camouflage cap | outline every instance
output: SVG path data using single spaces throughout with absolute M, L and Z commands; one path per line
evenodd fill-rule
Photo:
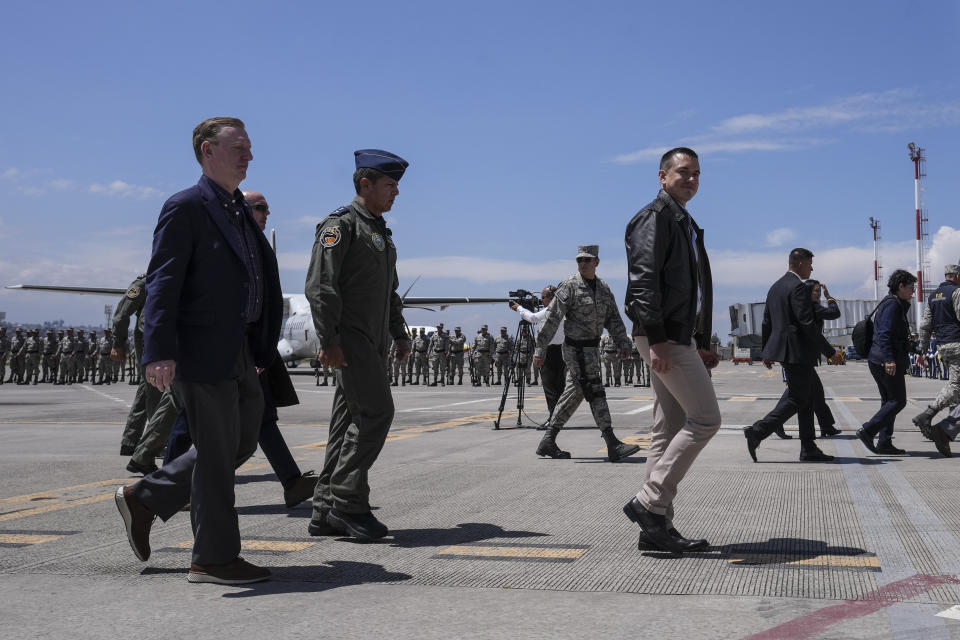
M 576 258 L 598 258 L 599 249 L 599 245 L 578 245 L 578 253 Z
M 960 265 L 956 264 L 946 264 L 944 268 L 944 275 L 955 274 L 960 274 Z

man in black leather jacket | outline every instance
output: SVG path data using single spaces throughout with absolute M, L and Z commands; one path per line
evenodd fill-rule
M 644 487 L 624 508 L 626 515 L 643 529 L 638 547 L 652 546 L 672 552 L 694 551 L 708 547 L 707 541 L 684 539 L 673 525 L 673 503 L 677 487 L 702 449 L 720 428 L 721 416 L 708 370 L 718 365 L 718 357 L 708 349 L 711 336 L 712 282 L 702 231 L 684 207 L 699 189 L 700 165 L 695 151 L 680 146 L 663 154 L 658 175 L 661 189 L 655 200 L 636 214 L 627 226 L 625 238 L 628 267 L 628 285 L 624 310 L 634 323 L 632 334 L 639 353 L 651 369 L 651 384 L 655 394 L 654 414 Z

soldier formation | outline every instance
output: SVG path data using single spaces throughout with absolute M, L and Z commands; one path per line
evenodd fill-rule
M 71 327 L 65 330 L 45 329 L 41 337 L 41 329 L 16 327 L 11 338 L 6 327 L 0 327 L 0 384 L 36 385 L 43 383 L 58 385 L 71 385 L 75 383 L 87 383 L 95 385 L 111 384 L 125 379 L 125 367 L 109 358 L 114 341 L 111 328 L 106 328 L 100 338 L 96 330 L 91 330 L 88 336 L 85 330 Z M 9 376 L 6 370 L 9 364 Z

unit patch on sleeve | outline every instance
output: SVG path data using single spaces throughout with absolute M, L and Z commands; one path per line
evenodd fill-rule
M 133 285 L 126 291 L 126 296 L 131 299 L 136 299 L 140 294 L 141 290 L 139 286 Z
M 342 235 L 340 228 L 337 226 L 325 228 L 321 233 L 319 241 L 323 247 L 327 248 L 336 246 L 340 242 Z

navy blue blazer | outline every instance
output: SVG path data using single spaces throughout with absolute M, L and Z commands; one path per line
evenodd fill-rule
M 263 301 L 261 318 L 245 338 L 246 324 L 243 314 L 247 299 L 248 274 L 240 256 L 241 248 L 236 234 L 212 188 L 202 177 L 198 184 L 172 196 L 163 205 L 154 234 L 153 249 L 146 280 L 147 298 L 145 309 L 143 365 L 162 360 L 176 360 L 176 377 L 185 381 L 211 383 L 229 379 L 244 340 L 249 340 L 257 367 L 268 367 L 276 354 L 282 319 L 282 298 L 276 256 L 253 219 L 248 206 L 244 204 L 245 217 L 257 232 L 263 266 Z

